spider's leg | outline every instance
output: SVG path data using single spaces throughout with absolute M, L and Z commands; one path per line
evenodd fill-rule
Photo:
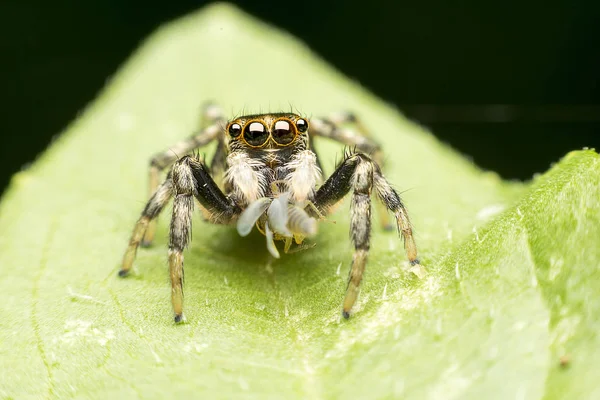
M 374 173 L 374 185 L 378 196 L 381 201 L 388 209 L 394 213 L 399 234 L 401 234 L 404 240 L 404 244 L 407 255 L 412 266 L 419 264 L 417 257 L 417 250 L 408 213 L 398 193 L 394 190 L 390 184 L 382 174 L 380 169 L 376 166 Z
M 227 167 L 226 161 L 227 153 L 227 148 L 223 136 L 217 136 L 218 144 L 210 164 L 210 172 L 215 182 L 220 183 L 222 182 L 223 175 Z M 226 122 L 222 108 L 215 104 L 210 102 L 204 105 L 202 120 L 200 126 L 209 125 L 220 123 L 224 129 Z
M 206 145 L 219 136 L 224 124 L 224 118 L 220 108 L 212 104 L 204 106 L 203 119 L 210 123 L 208 126 L 204 127 L 190 137 L 181 141 L 170 147 L 166 150 L 153 156 L 150 161 L 149 178 L 149 195 L 152 196 L 156 190 L 158 185 L 160 172 L 171 165 L 179 158 L 188 154 L 193 150 Z M 156 221 L 151 221 L 148 225 L 142 243 L 144 247 L 150 246 L 154 238 L 156 229 Z
M 348 319 L 350 311 L 358 296 L 359 290 L 367 260 L 370 246 L 371 222 L 371 201 L 370 196 L 373 185 L 373 163 L 368 156 L 359 153 L 346 158 L 315 194 L 314 204 L 321 213 L 325 214 L 348 193 L 352 190 L 350 235 L 355 248 L 347 285 L 346 295 L 343 304 L 343 316 Z
M 218 141 L 217 147 L 214 154 L 210 164 L 210 173 L 214 180 L 218 183 L 222 183 L 223 181 L 224 174 L 227 168 L 227 148 L 224 141 L 221 136 Z M 224 188 L 221 185 L 220 187 L 223 191 Z
M 360 152 L 368 154 L 378 165 L 382 166 L 384 161 L 380 145 L 372 139 L 369 133 L 354 114 L 346 112 L 332 114 L 327 118 L 315 118 L 311 119 L 311 127 L 310 131 L 311 135 L 325 137 L 355 148 Z M 391 223 L 390 216 L 382 205 L 377 203 L 378 210 L 381 226 L 386 230 L 392 230 L 393 226 Z
M 371 194 L 374 186 L 386 206 L 395 213 L 398 226 L 404 236 L 409 260 L 414 264 L 419 263 L 416 259 L 416 247 L 413 240 L 407 213 L 398 195 L 381 174 L 379 166 L 365 154 L 357 153 L 346 158 L 315 194 L 314 205 L 322 214 L 326 214 L 347 194 L 352 190 L 350 235 L 355 248 L 349 276 L 345 298 L 343 304 L 343 317 L 348 318 L 351 310 L 357 299 L 370 248 L 371 222 Z M 316 212 L 307 207 L 306 211 L 313 214 Z
M 131 235 L 128 247 L 124 255 L 121 268 L 118 275 L 123 276 L 128 274 L 132 267 L 138 248 L 143 237 L 149 226 L 162 210 L 172 197 L 173 193 L 173 185 L 171 173 L 169 173 L 164 181 L 153 194 L 143 210 L 141 215 L 137 222 Z
M 183 265 L 184 259 L 183 252 L 189 243 L 191 231 L 191 218 L 194 206 L 194 196 L 210 214 L 210 222 L 221 224 L 225 224 L 230 222 L 241 213 L 241 209 L 234 201 L 223 194 L 209 174 L 208 169 L 200 160 L 189 156 L 181 159 L 174 164 L 172 171 L 172 176 L 174 195 L 175 196 L 169 236 L 169 269 L 172 287 L 172 303 L 176 323 L 183 320 L 183 282 L 184 274 Z
M 326 118 L 312 118 L 309 132 L 313 136 L 325 137 L 355 148 L 359 151 L 368 154 L 378 165 L 383 165 L 383 154 L 381 150 L 381 146 L 377 143 L 354 115 L 350 113 L 336 113 Z
M 315 147 L 315 137 L 313 136 L 314 137 L 309 137 L 308 145 L 308 149 L 314 153 L 316 158 L 316 164 L 319 169 L 323 174 L 324 172 L 323 167 L 319 156 Z

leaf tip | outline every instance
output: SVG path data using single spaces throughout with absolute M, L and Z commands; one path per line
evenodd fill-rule
M 584 147 L 580 150 L 573 150 L 569 152 L 564 156 L 563 160 L 569 160 L 576 157 L 587 156 L 600 157 L 600 154 L 597 153 L 595 148 Z

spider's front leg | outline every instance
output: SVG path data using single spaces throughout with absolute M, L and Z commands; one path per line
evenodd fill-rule
M 325 214 L 348 193 L 352 190 L 350 235 L 355 248 L 351 268 L 349 273 L 347 289 L 343 305 L 343 316 L 349 319 L 350 312 L 357 299 L 370 248 L 371 224 L 371 195 L 374 187 L 379 198 L 387 208 L 395 214 L 398 230 L 403 236 L 408 257 L 412 265 L 418 265 L 417 252 L 408 215 L 400 197 L 383 176 L 378 165 L 366 155 L 361 153 L 356 153 L 346 158 L 316 193 L 314 203 L 318 210 Z
M 184 271 L 183 267 L 184 259 L 183 252 L 190 242 L 191 220 L 194 207 L 194 196 L 210 214 L 209 222 L 220 224 L 228 224 L 241 213 L 241 208 L 221 191 L 210 175 L 207 168 L 200 160 L 190 156 L 185 156 L 175 163 L 166 182 L 161 187 L 169 184 L 174 197 L 172 218 L 170 226 L 168 258 L 170 276 L 172 287 L 172 303 L 176 323 L 183 320 L 183 285 Z M 148 217 L 143 214 L 135 228 L 119 274 L 124 277 L 130 269 L 135 255 L 135 249 L 141 238 L 142 231 Z M 152 208 L 153 200 L 156 196 L 152 197 L 146 209 Z
M 193 196 L 210 214 L 209 222 L 220 224 L 228 224 L 242 212 L 241 208 L 230 198 L 224 195 L 210 175 L 205 165 L 198 159 L 188 156 L 178 161 L 173 167 L 172 172 L 174 195 L 173 211 L 170 228 L 169 245 L 169 269 L 172 287 L 172 303 L 175 316 L 175 323 L 183 320 L 183 279 L 184 275 L 183 266 L 184 257 L 183 252 L 189 243 L 191 228 L 191 217 L 194 206 Z

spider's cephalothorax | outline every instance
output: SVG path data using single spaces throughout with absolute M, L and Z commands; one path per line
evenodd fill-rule
M 371 196 L 374 192 L 383 207 L 394 214 L 398 231 L 402 234 L 409 261 L 414 265 L 418 264 L 416 248 L 406 210 L 399 196 L 382 174 L 380 147 L 370 138 L 352 114 L 342 113 L 333 115 L 329 118 L 315 118 L 310 121 L 294 113 L 282 113 L 247 115 L 226 122 L 219 108 L 211 104 L 205 108 L 205 117 L 209 122 L 199 133 L 154 156 L 150 163 L 150 198 L 132 233 L 119 275 L 126 276 L 131 269 L 139 245 L 149 246 L 155 234 L 155 219 L 169 201 L 174 198 L 169 238 L 169 268 L 172 286 L 172 302 L 176 322 L 183 320 L 183 251 L 189 245 L 194 198 L 199 202 L 205 219 L 211 223 L 222 224 L 236 223 L 238 232 L 245 237 L 255 225 L 266 237 L 268 250 L 275 258 L 279 256 L 274 240 L 285 241 L 284 251 L 288 253 L 294 242 L 300 249 L 305 238 L 316 234 L 318 220 L 330 213 L 336 204 L 348 194 L 352 194 L 350 234 L 355 250 L 349 274 L 346 294 L 343 304 L 343 316 L 347 318 L 357 298 L 369 251 L 371 228 Z M 347 153 L 329 178 L 322 183 L 320 163 L 313 146 L 315 136 L 327 137 L 353 147 L 357 150 Z M 217 142 L 216 152 L 209 166 L 198 156 L 188 155 L 179 157 L 213 141 Z M 384 230 L 393 228 L 384 209 L 381 214 Z M 159 185 L 159 172 L 172 165 L 164 182 Z M 357 129 L 341 128 L 352 123 Z

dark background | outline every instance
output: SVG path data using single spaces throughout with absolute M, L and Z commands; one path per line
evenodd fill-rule
M 340 70 L 388 101 L 397 104 L 406 114 L 432 129 L 438 137 L 470 157 L 483 168 L 496 171 L 506 178 L 528 179 L 535 173 L 544 171 L 568 151 L 586 146 L 600 148 L 600 4 L 597 0 L 525 1 L 488 2 L 479 0 L 387 1 L 382 0 L 358 1 L 240 1 L 235 2 L 248 12 L 293 33 Z M 161 24 L 208 3 L 204 1 L 181 0 L 173 2 L 100 0 L 0 0 L 1 93 L 0 192 L 5 188 L 11 175 L 36 157 L 97 93 L 145 37 Z

